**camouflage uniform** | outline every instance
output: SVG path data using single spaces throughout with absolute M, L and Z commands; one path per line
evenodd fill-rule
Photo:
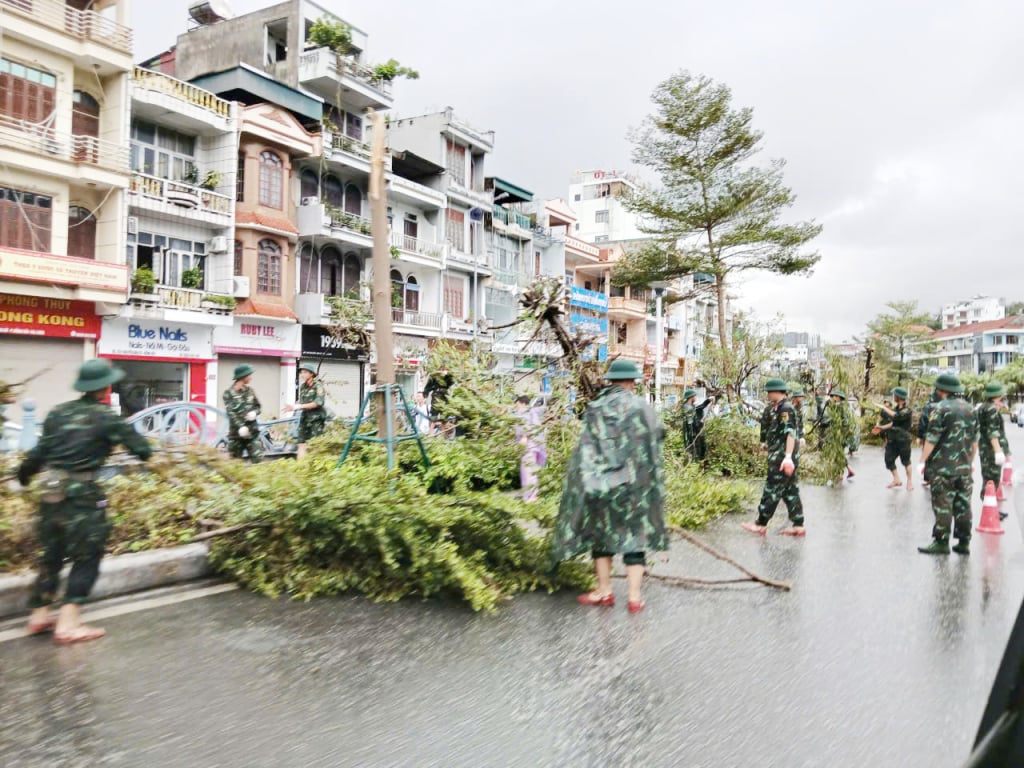
M 583 416 L 583 429 L 569 462 L 558 515 L 552 535 L 551 558 L 555 563 L 589 550 L 598 557 L 617 552 L 631 553 L 668 550 L 669 538 L 664 516 L 665 485 L 662 452 L 664 430 L 651 406 L 639 396 L 613 384 L 588 404 Z
M 905 405 L 901 407 L 894 407 L 892 417 L 883 412 L 884 417 L 893 425 L 882 433 L 885 437 L 885 466 L 890 471 L 895 470 L 897 458 L 905 468 L 911 465 L 912 419 L 912 411 Z
M 759 443 L 766 444 L 768 440 L 768 435 L 774 413 L 774 404 L 768 403 L 762 412 L 759 423 L 760 428 L 759 433 Z
M 247 451 L 251 463 L 258 463 L 262 457 L 262 449 L 257 418 L 247 419 L 248 415 L 254 411 L 258 418 L 261 406 L 253 389 L 244 385 L 241 389 L 229 388 L 223 394 L 223 399 L 229 418 L 228 443 L 228 451 L 233 458 L 242 458 Z M 249 437 L 243 437 L 238 433 L 242 426 L 249 428 Z
M 932 505 L 935 518 L 933 537 L 936 542 L 948 543 L 951 527 L 955 527 L 955 535 L 964 546 L 970 541 L 972 517 L 971 506 L 973 454 L 977 440 L 977 419 L 971 406 L 960 395 L 950 395 L 935 405 L 929 418 L 926 441 L 934 446 L 926 465 L 926 475 L 930 483 Z
M 39 562 L 39 575 L 30 597 L 33 609 L 53 603 L 59 586 L 60 574 L 65 558 L 73 561 L 65 596 L 65 602 L 79 604 L 85 602 L 96 580 L 110 527 L 106 514 L 106 498 L 95 476 L 117 444 L 123 445 L 142 460 L 149 459 L 152 449 L 145 438 L 88 393 L 81 398 L 58 405 L 46 417 L 40 442 L 27 453 L 18 470 L 19 481 L 25 486 L 44 467 L 38 535 L 43 552 Z
M 323 434 L 327 418 L 325 407 L 325 390 L 323 384 L 315 379 L 311 379 L 308 383 L 299 385 L 299 404 L 304 405 L 310 403 L 316 403 L 317 407 L 313 409 L 304 409 L 300 411 L 298 430 L 298 443 L 306 443 L 313 438 Z
M 987 401 L 977 406 L 975 412 L 978 424 L 978 445 L 981 464 L 982 481 L 981 486 L 981 495 L 984 499 L 985 486 L 988 481 L 992 481 L 997 489 L 1001 483 L 1002 470 L 1001 466 L 995 463 L 995 452 L 990 444 L 993 439 L 997 440 L 1004 455 L 1010 456 L 1009 446 L 1005 433 L 1005 425 L 1002 415 L 993 401 Z
M 682 406 L 682 419 L 685 443 L 688 451 L 694 459 L 700 461 L 706 457 L 706 442 L 703 430 L 703 420 L 705 410 L 711 401 L 709 397 L 699 406 L 687 401 Z
M 919 415 L 917 430 L 918 437 L 923 443 L 926 439 L 931 415 L 939 400 L 938 396 L 933 393 L 931 400 L 923 406 Z
M 797 432 L 798 419 L 792 405 L 788 399 L 782 399 L 773 405 L 771 416 L 766 432 L 766 439 L 768 452 L 767 465 L 767 476 L 761 500 L 758 507 L 757 525 L 766 526 L 773 516 L 780 501 L 785 502 L 793 526 L 804 526 L 804 518 L 799 491 L 797 470 L 790 476 L 786 476 L 780 468 L 786 454 L 786 437 L 793 436 L 795 443 L 792 459 L 795 465 L 799 460 L 799 436 Z

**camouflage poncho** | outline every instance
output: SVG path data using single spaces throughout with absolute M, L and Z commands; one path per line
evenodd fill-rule
M 583 416 L 583 431 L 570 459 L 552 540 L 551 557 L 556 562 L 590 551 L 619 553 L 668 550 L 669 540 L 664 514 L 665 487 L 662 448 L 664 430 L 652 408 L 641 398 L 618 386 L 611 386 L 590 402 Z

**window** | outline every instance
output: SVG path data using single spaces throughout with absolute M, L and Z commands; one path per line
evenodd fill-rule
M 448 208 L 448 214 L 447 239 L 456 251 L 466 252 L 465 245 L 465 225 L 464 227 L 465 216 L 464 212 Z
M 449 138 L 447 141 L 446 166 L 451 178 L 452 182 L 464 187 L 466 180 L 466 147 L 458 144 Z
M 594 239 L 594 243 L 603 242 L 609 242 L 609 235 L 597 235 Z
M 542 269 L 542 264 L 541 253 L 537 250 L 534 255 L 534 276 L 540 276 Z
M 456 319 L 462 319 L 465 317 L 464 304 L 465 280 L 460 277 L 450 276 L 446 275 L 444 279 L 444 308 L 446 313 Z
M 43 123 L 53 114 L 56 104 L 56 78 L 53 74 L 0 57 L 0 113 L 9 117 L 33 123 Z
M 344 206 L 343 184 L 335 176 L 327 176 L 324 181 L 324 193 L 326 202 L 329 206 L 340 209 Z
M 238 276 L 243 274 L 243 244 L 241 240 L 234 240 L 234 257 L 233 274 Z
M 238 157 L 236 179 L 236 202 L 242 202 L 244 198 L 245 172 L 246 156 L 244 152 L 239 152 Z
M 68 255 L 82 258 L 95 259 L 96 220 L 92 212 L 86 208 L 79 206 L 71 206 L 69 210 L 68 231 Z
M 345 186 L 344 207 L 345 213 L 362 216 L 362 194 L 359 188 L 351 183 Z
M 281 248 L 275 241 L 268 239 L 259 241 L 258 250 L 257 292 L 274 295 L 281 295 Z
M 320 262 L 320 292 L 329 296 L 339 296 L 343 293 L 342 280 L 342 259 L 341 254 L 336 248 L 328 246 L 321 251 Z
M 264 151 L 260 154 L 259 191 L 259 201 L 260 205 L 279 209 L 283 209 L 283 164 L 279 155 L 270 151 Z
M 404 292 L 404 280 L 399 270 L 390 270 L 392 318 L 395 322 L 403 322 Z
M 319 180 L 316 172 L 310 169 L 306 169 L 301 172 L 300 179 L 300 201 L 304 201 L 309 198 L 319 201 Z
M 349 252 L 345 257 L 343 275 L 343 290 L 345 295 L 352 298 L 358 298 L 360 286 L 361 264 L 359 257 L 354 253 Z
M 417 250 L 418 226 L 417 216 L 411 214 L 407 214 L 403 222 L 403 249 L 415 253 Z
M 345 132 L 348 137 L 361 141 L 363 138 L 363 121 L 361 117 L 349 112 L 345 112 Z
M 132 124 L 132 139 L 130 147 L 132 170 L 138 172 L 160 178 L 195 183 L 197 179 L 194 161 L 195 147 L 195 137 L 166 128 L 142 121 L 137 121 Z
M 419 308 L 419 295 L 420 287 L 417 280 L 414 275 L 409 275 L 406 280 L 405 287 L 404 306 L 407 311 L 414 312 L 418 312 Z
M 598 210 L 595 214 L 595 223 L 608 223 L 610 219 L 609 218 L 609 210 Z
M 581 195 L 579 194 L 575 194 L 574 197 L 574 201 L 578 202 L 581 201 Z
M 12 189 L 0 187 L 0 246 L 49 253 L 51 246 L 52 198 Z
M 99 122 L 100 106 L 97 100 L 89 94 L 79 90 L 73 92 L 72 135 L 97 139 L 99 135 Z M 81 162 L 98 163 L 98 145 L 96 141 L 77 141 L 74 147 L 74 160 Z

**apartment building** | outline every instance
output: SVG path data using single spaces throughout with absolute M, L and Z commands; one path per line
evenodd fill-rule
M 585 241 L 600 244 L 617 241 L 642 239 L 647 236 L 639 229 L 637 216 L 625 208 L 622 198 L 639 187 L 639 181 L 631 175 L 621 171 L 597 169 L 577 172 L 573 177 L 569 189 L 569 203 L 577 215 L 573 235 Z
M 127 223 L 126 196 L 130 181 L 128 140 L 132 37 L 128 0 L 101 0 L 87 4 L 57 0 L 1 0 L 3 46 L 0 55 L 0 202 L 0 380 L 25 382 L 25 395 L 35 401 L 41 416 L 57 403 L 76 396 L 71 387 L 78 365 L 95 356 L 103 316 L 115 315 L 128 296 L 129 269 L 125 262 Z
M 1005 318 L 1005 301 L 1000 298 L 979 295 L 965 301 L 955 302 L 943 306 L 940 313 L 942 330 L 961 326 Z
M 925 372 L 933 374 L 944 372 L 981 374 L 998 371 L 1024 354 L 1024 315 L 1017 315 L 981 322 L 949 327 L 933 332 L 927 339 L 929 350 L 919 348 L 912 356 Z

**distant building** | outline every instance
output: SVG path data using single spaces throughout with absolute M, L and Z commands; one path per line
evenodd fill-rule
M 943 372 L 965 372 L 977 374 L 1000 370 L 1024 353 L 1024 314 L 952 327 L 933 332 L 927 340 L 935 346 L 934 351 L 920 351 L 914 354 L 913 359 L 921 364 L 926 372 L 933 375 Z
M 941 327 L 944 329 L 1001 319 L 1005 317 L 1004 299 L 979 295 L 968 300 L 944 305 L 941 311 Z
M 638 181 L 634 177 L 621 171 L 589 170 L 578 172 L 574 175 L 569 190 L 570 198 L 569 203 L 577 215 L 573 235 L 585 241 L 600 245 L 611 242 L 642 239 L 647 237 L 639 228 L 637 215 L 624 207 L 622 198 L 640 187 Z

